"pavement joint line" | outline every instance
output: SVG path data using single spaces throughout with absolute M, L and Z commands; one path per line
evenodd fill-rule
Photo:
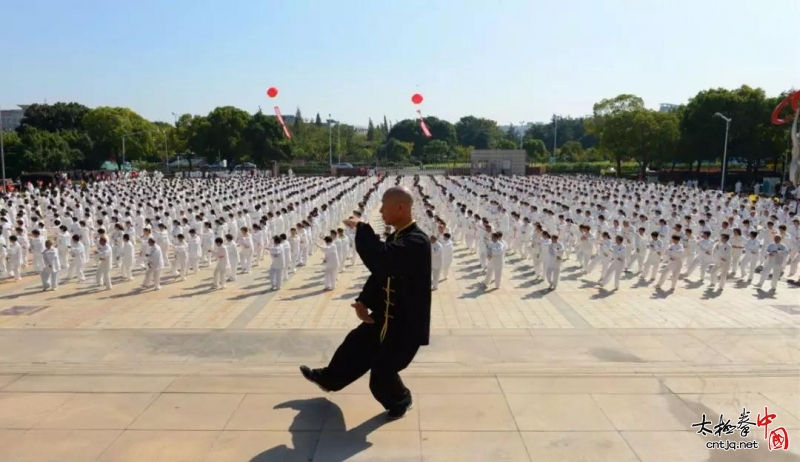
M 547 297 L 563 317 L 568 320 L 573 327 L 578 328 L 592 328 L 591 324 L 576 311 L 565 302 L 561 296 L 554 291 L 552 291 L 547 296 Z
M 274 291 L 270 290 L 270 291 L 256 297 L 224 330 L 244 330 L 255 317 L 266 307 L 268 303 L 279 291 Z

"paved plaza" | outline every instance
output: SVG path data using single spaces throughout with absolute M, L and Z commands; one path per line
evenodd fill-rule
M 268 292 L 264 266 L 220 291 L 212 291 L 210 269 L 179 283 L 166 279 L 161 291 L 138 292 L 138 282 L 116 283 L 111 291 L 100 291 L 87 284 L 67 283 L 56 292 L 41 292 L 37 276 L 0 284 L 0 461 L 227 461 L 616 461 L 800 461 L 800 291 L 781 282 L 775 295 L 731 282 L 722 294 L 708 292 L 696 282 L 680 282 L 676 293 L 661 293 L 633 278 L 625 279 L 619 292 L 603 292 L 573 269 L 574 261 L 567 261 L 558 291 L 548 293 L 545 282 L 531 279 L 530 268 L 510 255 L 500 290 L 481 291 L 476 257 L 457 248 L 452 274 L 433 295 L 432 341 L 404 374 L 416 402 L 407 418 L 387 424 L 364 379 L 338 394 L 325 395 L 298 376 L 298 364 L 323 365 L 356 319 L 349 306 L 367 276 L 363 265 L 346 268 L 335 291 L 323 292 L 320 251 L 279 292 Z M 786 428 L 790 443 L 789 451 L 768 451 L 764 426 L 756 425 L 765 412 L 776 415 L 768 429 Z M 704 414 L 713 433 L 722 413 L 736 430 L 720 436 L 696 434 Z M 760 449 L 710 450 L 706 444 L 721 440 L 758 442 Z M 754 425 L 737 425 L 744 407 Z M 743 439 L 740 427 L 752 429 Z

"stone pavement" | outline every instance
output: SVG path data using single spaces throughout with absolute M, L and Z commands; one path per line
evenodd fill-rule
M 782 283 L 774 296 L 731 283 L 720 296 L 691 283 L 680 283 L 677 293 L 665 295 L 627 279 L 618 293 L 600 291 L 566 266 L 558 291 L 546 293 L 542 282 L 532 280 L 523 264 L 510 257 L 504 286 L 496 291 L 478 291 L 475 257 L 458 250 L 453 275 L 434 292 L 432 345 L 423 349 L 404 376 L 415 397 L 415 407 L 405 419 L 386 424 L 364 378 L 339 394 L 325 395 L 297 375 L 297 364 L 324 365 L 349 328 L 357 324 L 349 306 L 366 275 L 361 265 L 345 270 L 334 292 L 322 292 L 320 252 L 277 293 L 265 291 L 266 276 L 263 267 L 222 291 L 210 291 L 210 270 L 155 292 L 137 292 L 138 283 L 119 283 L 110 291 L 97 291 L 87 284 L 66 284 L 57 292 L 39 292 L 35 276 L 27 276 L 21 284 L 0 283 L 0 461 L 341 461 L 345 460 L 448 461 L 800 461 L 800 292 Z M 696 434 L 704 413 L 712 431 L 723 415 L 735 428 L 744 407 L 755 424 L 766 408 L 776 416 L 768 432 L 783 426 L 789 433 L 790 451 L 767 451 L 764 426 L 751 425 L 749 436 Z M 706 447 L 719 439 L 757 441 L 759 450 L 726 451 Z

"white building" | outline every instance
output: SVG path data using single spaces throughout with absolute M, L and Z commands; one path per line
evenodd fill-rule
M 3 131 L 11 131 L 19 127 L 24 116 L 25 110 L 31 105 L 18 105 L 19 109 L 2 109 L 0 112 L 0 120 Z
M 666 112 L 672 112 L 676 111 L 679 107 L 679 105 L 675 104 L 664 103 L 660 104 L 659 112 L 665 113 Z

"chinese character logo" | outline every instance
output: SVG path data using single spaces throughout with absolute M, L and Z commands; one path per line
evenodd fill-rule
M 764 438 L 768 441 L 768 447 L 770 451 L 777 450 L 788 450 L 789 446 L 789 441 L 787 432 L 783 426 L 775 429 L 771 432 L 769 432 L 769 425 L 777 418 L 777 414 L 770 414 L 766 405 L 763 418 L 759 412 L 757 419 L 757 426 L 765 428 Z
M 764 438 L 768 443 L 768 450 L 789 450 L 789 444 L 788 433 L 784 427 L 779 427 L 770 431 L 770 425 L 777 419 L 777 415 L 769 412 L 766 406 L 763 415 L 759 413 L 755 422 L 750 421 L 750 412 L 744 407 L 736 424 L 732 424 L 730 419 L 725 419 L 724 415 L 720 414 L 716 426 L 703 412 L 701 421 L 691 425 L 699 428 L 696 433 L 705 436 L 712 435 L 720 439 L 725 435 L 732 435 L 738 432 L 742 438 L 746 438 L 751 432 L 751 427 L 764 428 Z M 710 442 L 711 448 L 715 448 L 728 450 L 729 448 L 736 449 L 730 446 L 731 440 L 721 440 L 714 442 Z M 757 444 L 744 446 L 741 441 L 737 447 L 745 447 L 749 449 L 757 449 Z

